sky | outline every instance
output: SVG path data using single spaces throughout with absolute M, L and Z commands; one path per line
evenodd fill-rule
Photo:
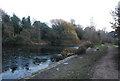
M 92 20 L 95 24 L 96 25 L 96 29 L 102 29 L 106 27 L 106 31 L 112 31 L 111 25 L 110 22 L 113 21 L 110 12 L 115 9 L 115 8 L 118 4 L 119 0 L 0 0 L 0 8 L 3 9 L 7 14 L 12 16 L 13 13 L 15 13 L 21 20 L 23 16 L 24 17 L 30 16 L 32 21 L 38 20 L 42 22 L 50 23 L 50 20 L 55 19 L 62 19 L 68 21 L 70 21 L 70 19 L 74 19 L 76 24 L 79 24 L 83 26 L 84 27 L 86 27 L 90 25 L 90 21 L 92 17 Z

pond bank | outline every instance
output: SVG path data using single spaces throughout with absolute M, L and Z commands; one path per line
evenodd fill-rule
M 100 48 L 100 50 L 87 54 L 75 56 L 67 57 L 71 59 L 69 59 L 65 61 L 61 60 L 60 62 L 62 63 L 57 62 L 59 63 L 55 64 L 55 66 L 47 67 L 50 69 L 45 69 L 41 71 L 36 72 L 30 75 L 20 78 L 21 79 L 87 79 L 91 78 L 93 73 L 92 69 L 94 65 L 99 58 L 103 56 L 107 53 L 107 47 L 103 46 L 105 47 Z
M 36 72 L 26 76 L 19 79 L 32 79 L 33 77 L 38 75 L 39 74 L 43 74 L 41 73 L 47 70 L 50 70 L 54 68 L 60 64 L 61 64 L 73 58 L 77 57 L 77 55 L 72 56 L 68 57 L 63 60 L 60 61 L 54 64 L 53 64 L 46 68 L 42 70 L 40 70 Z

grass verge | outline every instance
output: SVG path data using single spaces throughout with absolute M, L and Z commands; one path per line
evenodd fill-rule
M 93 70 L 92 69 L 98 59 L 99 59 L 107 53 L 107 46 L 106 45 L 102 46 L 99 45 L 100 49 L 100 50 L 93 52 L 88 54 L 80 55 L 76 58 L 69 60 L 71 62 L 67 65 L 62 67 L 61 71 L 56 71 L 53 75 L 51 74 L 52 75 L 48 77 L 51 79 L 54 79 L 52 78 L 57 79 L 87 79 L 91 78 L 93 74 Z M 97 45 L 96 47 L 98 47 Z M 80 58 L 81 57 L 83 58 Z

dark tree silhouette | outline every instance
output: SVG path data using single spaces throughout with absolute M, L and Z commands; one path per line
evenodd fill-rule
M 118 35 L 118 44 L 120 49 L 120 2 L 118 2 L 118 5 L 113 12 L 112 10 L 112 13 L 111 13 L 113 17 L 114 20 L 115 21 L 111 23 L 113 28 L 115 29 Z

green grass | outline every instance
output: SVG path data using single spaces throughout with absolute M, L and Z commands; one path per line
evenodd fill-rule
M 103 48 L 108 46 L 110 44 L 98 44 L 93 47 L 97 48 L 98 47 L 99 48 Z

